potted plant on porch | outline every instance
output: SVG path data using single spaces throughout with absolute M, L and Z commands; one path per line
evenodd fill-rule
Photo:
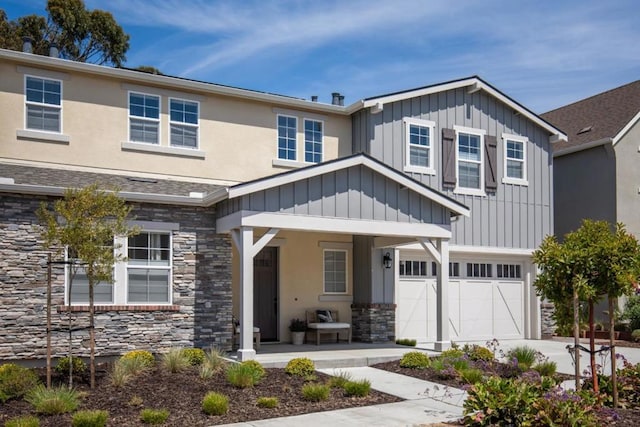
M 306 321 L 296 318 L 291 320 L 289 328 L 291 332 L 292 338 L 292 345 L 299 345 L 303 344 L 305 335 L 307 328 Z

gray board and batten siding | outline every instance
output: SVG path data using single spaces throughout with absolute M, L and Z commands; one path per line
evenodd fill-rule
M 300 215 L 409 223 L 427 223 L 447 225 L 451 222 L 449 209 L 407 188 L 366 166 L 357 165 L 343 169 L 244 195 L 240 197 L 220 202 L 217 206 L 218 218 L 243 210 L 265 212 L 276 212 Z
M 470 208 L 471 217 L 459 217 L 452 225 L 452 244 L 491 247 L 520 248 L 536 248 L 545 236 L 552 233 L 553 227 L 552 196 L 552 160 L 549 132 L 484 91 L 469 93 L 466 88 L 459 88 L 384 104 L 383 111 L 373 114 L 370 109 L 363 109 L 353 114 L 353 151 L 366 153 L 378 160 L 400 171 L 404 169 L 405 144 L 403 119 L 407 117 L 435 121 L 434 139 L 434 161 L 435 175 L 405 172 L 409 176 L 436 190 L 440 191 Z M 482 196 L 454 194 L 452 187 L 443 185 L 442 160 L 443 129 L 453 129 L 455 125 L 485 130 L 487 137 L 494 136 L 497 142 L 497 189 Z M 528 186 L 502 183 L 504 150 L 502 137 L 503 133 L 525 136 L 529 141 L 526 148 L 526 163 Z

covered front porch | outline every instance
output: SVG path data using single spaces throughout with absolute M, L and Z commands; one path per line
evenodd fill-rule
M 253 345 L 253 327 L 259 327 L 265 340 L 283 343 L 290 341 L 288 328 L 291 318 L 305 318 L 305 311 L 320 308 L 328 308 L 340 312 L 340 322 L 352 323 L 354 340 L 373 343 L 393 341 L 395 337 L 395 284 L 397 280 L 397 261 L 384 256 L 393 253 L 396 246 L 416 242 L 438 263 L 438 316 L 436 350 L 449 347 L 447 281 L 449 259 L 450 217 L 460 215 L 469 215 L 469 208 L 365 155 L 361 154 L 238 185 L 228 189 L 228 197 L 217 206 L 217 232 L 230 234 L 233 242 L 233 287 L 234 315 L 240 320 L 238 360 L 248 360 L 257 357 Z

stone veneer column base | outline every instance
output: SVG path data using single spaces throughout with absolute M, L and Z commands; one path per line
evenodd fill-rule
M 554 318 L 553 320 L 554 309 L 554 305 L 550 302 L 544 301 L 540 303 L 541 315 L 541 334 L 543 339 L 553 336 L 555 334 L 556 326 Z
M 355 303 L 351 305 L 352 313 L 352 336 L 354 340 L 364 342 L 369 342 L 373 343 L 395 341 L 395 317 L 396 305 L 385 303 Z

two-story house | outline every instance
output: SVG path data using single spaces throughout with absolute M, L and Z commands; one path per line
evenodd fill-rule
M 233 315 L 240 320 L 240 359 L 253 358 L 252 327 L 259 326 L 263 341 L 287 341 L 289 321 L 316 307 L 332 308 L 353 325 L 353 338 L 371 342 L 403 337 L 434 342 L 437 349 L 447 348 L 452 340 L 541 336 L 540 305 L 532 289 L 531 251 L 553 230 L 551 143 L 565 139 L 565 134 L 478 77 L 464 79 L 365 100 L 346 106 L 319 102 L 165 76 L 0 50 L 0 320 L 0 359 L 38 357 L 44 354 L 48 251 L 43 248 L 35 212 L 39 204 L 60 197 L 65 189 L 95 183 L 119 187 L 120 195 L 134 207 L 131 222 L 142 231 L 128 240 L 114 235 L 127 259 L 114 267 L 115 282 L 96 286 L 98 354 L 117 354 L 135 347 L 159 352 L 173 346 L 231 346 Z M 66 302 L 71 302 L 78 323 L 86 320 L 87 282 L 78 276 L 71 287 L 63 266 L 53 265 L 54 330 L 63 328 Z M 66 338 L 54 335 L 54 353 L 63 354 Z M 82 347 L 84 335 L 74 336 L 76 347 Z

